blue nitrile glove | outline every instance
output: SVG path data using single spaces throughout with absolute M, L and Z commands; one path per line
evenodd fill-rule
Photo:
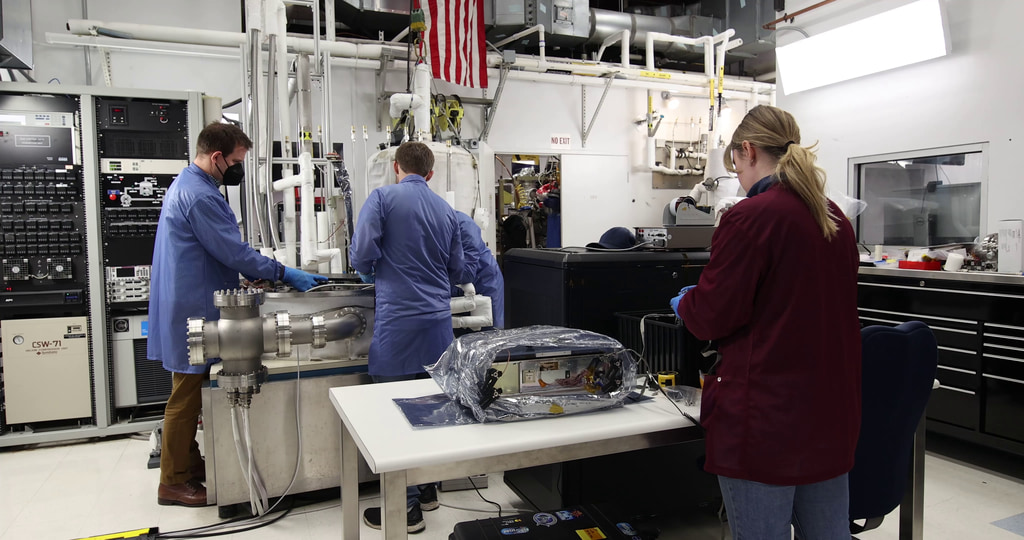
M 375 274 L 371 273 L 370 274 L 358 273 L 359 276 L 363 283 L 372 284 L 375 282 Z
M 327 282 L 329 279 L 324 276 L 308 273 L 299 269 L 285 266 L 283 281 L 294 288 L 300 291 L 306 291 L 318 284 Z
M 682 288 L 677 296 L 673 297 L 670 301 L 670 305 L 672 309 L 674 314 L 678 315 L 678 305 L 681 300 L 685 294 L 695 287 L 695 285 L 691 285 Z

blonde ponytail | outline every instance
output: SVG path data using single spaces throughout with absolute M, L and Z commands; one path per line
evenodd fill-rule
M 816 156 L 812 147 L 800 147 L 800 130 L 791 114 L 775 107 L 759 105 L 750 110 L 733 133 L 731 148 L 742 148 L 742 143 L 746 141 L 777 159 L 777 165 L 774 174 L 776 180 L 797 194 L 806 205 L 820 227 L 825 238 L 831 240 L 838 233 L 838 219 L 831 210 L 825 190 L 825 171 L 816 165 Z M 723 159 L 728 170 L 734 170 L 730 152 L 726 152 Z
M 815 164 L 816 156 L 810 148 L 806 148 L 792 143 L 779 160 L 775 174 L 779 181 L 798 195 L 805 203 L 821 229 L 825 238 L 830 240 L 835 237 L 838 232 L 838 226 L 836 222 L 836 216 L 832 213 L 825 190 L 825 172 Z

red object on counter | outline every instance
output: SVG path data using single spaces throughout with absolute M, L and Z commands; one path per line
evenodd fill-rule
M 912 261 L 900 260 L 897 266 L 901 269 L 931 270 L 942 270 L 942 265 L 941 261 L 934 260 L 932 261 Z

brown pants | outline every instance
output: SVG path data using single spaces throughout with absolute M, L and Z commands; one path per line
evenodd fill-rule
M 196 438 L 197 426 L 202 407 L 201 388 L 207 374 L 193 374 L 173 373 L 172 391 L 165 408 L 161 454 L 161 483 L 168 486 L 187 482 L 192 477 L 191 470 L 203 463 Z

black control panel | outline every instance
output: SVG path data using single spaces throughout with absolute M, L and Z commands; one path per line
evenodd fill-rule
M 180 100 L 158 100 L 139 98 L 96 97 L 97 139 L 101 158 L 126 158 L 172 160 L 189 160 L 187 109 L 187 102 Z
M 42 314 L 61 312 L 84 312 L 87 286 L 85 243 L 85 210 L 83 184 L 79 153 L 78 97 L 56 95 L 17 95 L 0 93 L 0 316 Z
M 146 303 L 149 296 L 149 278 L 157 226 L 165 192 L 179 172 L 189 164 L 187 101 L 97 97 L 96 101 L 97 129 L 100 163 L 101 230 L 107 299 L 110 304 Z
M 175 176 L 167 174 L 102 174 L 101 178 L 103 218 L 104 266 L 124 266 L 150 263 L 164 194 Z

